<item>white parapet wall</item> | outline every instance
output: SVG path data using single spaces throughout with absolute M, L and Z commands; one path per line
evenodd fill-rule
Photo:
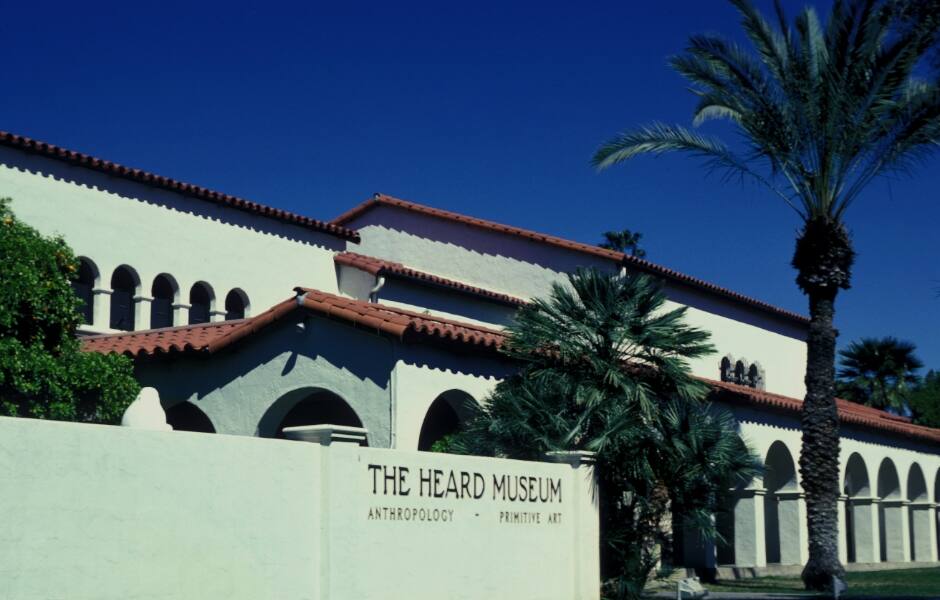
M 352 443 L 319 443 L 180 432 L 165 432 L 0 417 L 0 596 L 6 600 L 63 599 L 75 600 L 224 598 L 228 600 L 444 599 L 598 599 L 598 521 L 590 465 L 574 461 L 556 464 L 365 448 Z

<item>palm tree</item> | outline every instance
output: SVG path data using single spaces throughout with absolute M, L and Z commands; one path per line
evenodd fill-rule
M 838 373 L 838 391 L 840 395 L 854 402 L 882 409 L 888 408 L 900 413 L 907 409 L 907 398 L 910 392 L 917 384 L 919 379 L 915 372 L 925 365 L 914 355 L 915 345 L 892 337 L 879 338 L 863 338 L 859 341 L 853 342 L 845 349 L 839 352 L 841 367 Z
M 639 246 L 643 233 L 633 232 L 627 229 L 619 231 L 608 231 L 603 234 L 604 241 L 599 244 L 600 247 L 625 253 L 629 252 L 633 256 L 640 258 L 646 257 L 646 251 Z
M 937 38 L 938 19 L 909 20 L 904 2 L 892 0 L 836 0 L 824 25 L 812 8 L 803 9 L 791 27 L 778 0 L 775 27 L 746 0 L 731 0 L 740 13 L 752 50 L 715 35 L 693 35 L 685 52 L 671 59 L 671 66 L 691 82 L 699 101 L 692 121 L 696 125 L 710 119 L 727 119 L 742 137 L 738 148 L 683 127 L 655 124 L 621 134 L 600 147 L 592 161 L 601 170 L 642 154 L 681 151 L 703 158 L 711 168 L 760 182 L 798 214 L 803 223 L 792 260 L 798 285 L 808 297 L 811 320 L 807 342 L 806 395 L 802 411 L 803 444 L 799 463 L 807 498 L 809 560 L 803 571 L 803 580 L 810 589 L 828 589 L 834 576 L 844 575 L 837 553 L 838 421 L 834 398 L 836 333 L 832 323 L 838 291 L 849 287 L 855 253 L 843 217 L 873 178 L 906 169 L 933 149 L 940 138 L 940 89 L 936 83 L 916 80 L 912 75 Z
M 710 515 L 721 505 L 729 487 L 754 475 L 756 462 L 740 438 L 734 418 L 703 401 L 708 389 L 691 375 L 686 361 L 713 352 L 706 332 L 684 324 L 685 308 L 666 310 L 666 299 L 657 282 L 647 275 L 633 274 L 623 277 L 586 270 L 571 275 L 566 285 L 555 284 L 547 298 L 539 299 L 520 309 L 508 333 L 505 353 L 520 367 L 517 373 L 501 382 L 476 414 L 449 443 L 451 451 L 541 460 L 548 450 L 588 450 L 598 453 L 596 466 L 602 525 L 604 574 L 616 581 L 616 597 L 638 598 L 659 556 L 657 547 L 671 547 L 662 523 L 669 512 L 680 516 L 706 536 L 715 534 Z

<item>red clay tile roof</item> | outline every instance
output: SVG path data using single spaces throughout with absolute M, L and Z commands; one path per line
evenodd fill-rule
M 242 320 L 144 331 L 86 337 L 81 340 L 83 350 L 105 353 L 114 352 L 137 358 L 174 354 L 212 354 L 302 307 L 316 314 L 397 338 L 407 342 L 430 343 L 489 354 L 497 352 L 506 339 L 503 333 L 493 329 L 376 304 L 346 298 L 307 288 L 296 288 L 298 296 L 284 301 L 257 316 Z M 839 419 L 843 423 L 940 444 L 940 430 L 913 424 L 898 416 L 837 398 Z M 712 388 L 714 396 L 718 400 L 779 410 L 789 413 L 799 413 L 802 400 L 731 383 L 699 378 Z
M 332 223 L 339 225 L 347 225 L 361 215 L 378 206 L 390 206 L 491 231 L 502 233 L 609 260 L 658 276 L 704 290 L 730 300 L 744 304 L 804 326 L 808 323 L 809 319 L 805 316 L 744 295 L 734 291 L 627 254 L 528 230 L 435 208 L 377 193 L 371 198 L 334 219 Z
M 335 224 L 314 219 L 212 190 L 97 158 L 26 137 L 0 131 L 0 145 L 11 147 L 100 172 L 209 202 L 324 233 L 355 242 L 360 240 L 357 232 Z
M 104 353 L 116 353 L 138 358 L 175 354 L 212 354 L 253 333 L 296 310 L 305 309 L 325 317 L 343 321 L 354 326 L 390 335 L 407 342 L 428 342 L 478 351 L 496 352 L 504 337 L 500 332 L 488 328 L 410 311 L 351 299 L 308 288 L 296 288 L 298 296 L 284 301 L 256 316 L 242 320 L 84 337 L 81 341 L 83 350 Z
M 334 263 L 355 268 L 374 275 L 395 277 L 443 288 L 483 298 L 511 306 L 517 307 L 526 304 L 525 300 L 509 295 L 474 286 L 458 281 L 442 277 L 408 267 L 400 263 L 385 260 L 350 252 L 343 252 L 334 256 Z

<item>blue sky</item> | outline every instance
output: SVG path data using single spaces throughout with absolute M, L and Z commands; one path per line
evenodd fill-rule
M 376 191 L 594 244 L 605 229 L 628 228 L 641 231 L 651 260 L 795 311 L 807 312 L 789 263 L 798 220 L 780 201 L 758 187 L 709 176 L 694 160 L 679 156 L 647 158 L 598 175 L 587 163 L 597 144 L 618 131 L 655 120 L 688 124 L 694 99 L 665 61 L 683 48 L 689 33 L 709 31 L 739 34 L 734 8 L 720 0 L 680 2 L 504 3 L 371 2 L 285 3 L 7 3 L 0 27 L 4 39 L 3 90 L 0 94 L 0 128 L 319 218 L 331 218 Z M 894 335 L 915 342 L 928 365 L 940 369 L 940 201 L 940 161 L 932 159 L 910 177 L 875 183 L 847 217 L 859 252 L 853 288 L 839 297 L 837 322 L 841 345 L 861 336 Z M 804 2 L 784 2 L 794 13 Z

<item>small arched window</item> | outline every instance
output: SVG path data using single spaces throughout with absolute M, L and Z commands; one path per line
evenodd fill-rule
M 209 323 L 210 318 L 210 314 L 213 298 L 213 294 L 210 286 L 203 282 L 198 282 L 192 286 L 190 291 L 189 300 L 190 307 L 189 312 L 189 324 Z
M 151 294 L 153 298 L 151 306 L 151 316 L 150 327 L 154 329 L 165 327 L 171 327 L 173 324 L 173 305 L 176 295 L 177 286 L 170 276 L 162 274 L 155 277 L 152 287 Z
M 110 327 L 117 330 L 132 331 L 135 326 L 135 310 L 134 301 L 139 280 L 133 270 L 126 266 L 119 266 L 113 273 L 111 280 L 112 292 L 111 296 Z
M 241 290 L 236 288 L 230 291 L 227 295 L 225 301 L 225 321 L 245 318 L 248 306 L 247 295 Z
M 91 261 L 81 256 L 79 259 L 77 278 L 72 281 L 72 288 L 77 297 L 81 300 L 82 304 L 79 308 L 79 312 L 85 324 L 92 324 L 94 316 L 94 295 L 93 291 L 96 284 L 98 272 Z

